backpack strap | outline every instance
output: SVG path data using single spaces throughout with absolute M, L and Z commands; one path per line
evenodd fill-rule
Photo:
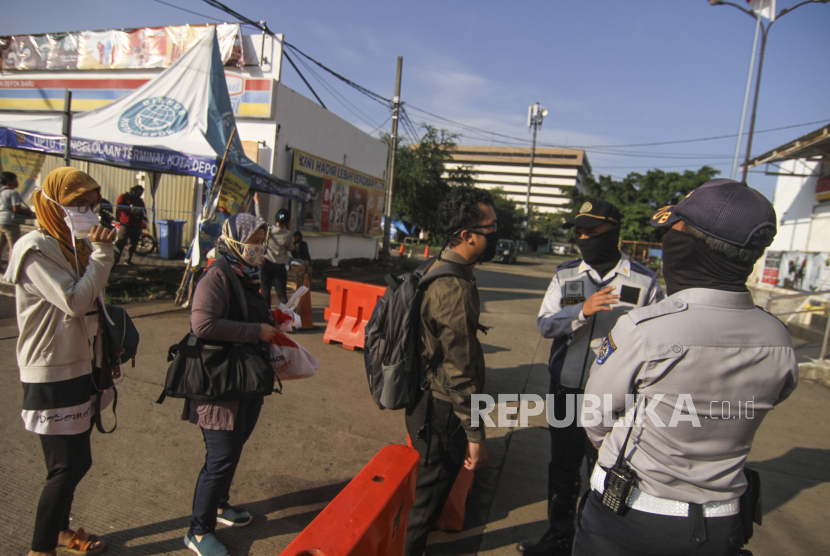
M 463 266 L 454 262 L 441 259 L 442 265 L 431 270 L 428 270 L 421 275 L 419 283 L 419 289 L 424 289 L 437 278 L 448 276 L 454 276 L 472 283 L 476 281 L 472 278 Z M 417 270 L 424 268 L 429 269 L 438 258 L 428 260 L 429 265 L 424 265 Z
M 107 431 L 104 429 L 101 414 L 101 398 L 104 392 L 97 392 L 95 396 L 94 406 L 95 410 L 94 422 L 98 431 L 103 434 L 108 434 L 114 432 L 117 427 L 117 419 L 116 412 L 118 396 L 117 390 L 114 386 L 112 387 L 114 396 L 112 408 L 113 416 L 116 416 L 116 421 L 111 430 Z M 161 399 L 156 403 L 161 403 L 163 400 L 163 396 Z

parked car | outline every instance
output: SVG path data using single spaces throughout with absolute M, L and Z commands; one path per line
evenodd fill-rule
M 495 262 L 505 262 L 508 264 L 512 264 L 516 262 L 518 254 L 518 248 L 515 242 L 511 240 L 501 239 L 498 243 L 496 254 L 493 260 Z

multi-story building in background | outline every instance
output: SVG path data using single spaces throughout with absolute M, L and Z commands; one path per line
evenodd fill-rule
M 522 208 L 525 204 L 528 187 L 528 176 L 530 167 L 531 149 L 523 147 L 498 147 L 459 145 L 452 150 L 452 161 L 444 165 L 448 168 L 466 167 L 470 169 L 479 188 L 491 190 L 498 188 L 503 190 L 509 199 L 517 202 Z M 585 151 L 580 149 L 537 148 L 534 155 L 530 201 L 533 210 L 543 213 L 563 212 L 568 201 L 570 188 L 581 186 L 583 178 L 592 175 L 592 170 Z

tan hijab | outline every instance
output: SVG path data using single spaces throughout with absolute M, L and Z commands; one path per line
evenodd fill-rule
M 61 167 L 50 172 L 43 184 L 43 191 L 36 191 L 33 195 L 33 205 L 41 232 L 54 238 L 58 241 L 62 252 L 74 269 L 76 265 L 76 252 L 77 254 L 77 266 L 82 277 L 88 264 L 92 250 L 88 242 L 74 238 L 64 219 L 66 214 L 58 204 L 66 206 L 84 194 L 100 187 L 88 174 L 71 167 Z

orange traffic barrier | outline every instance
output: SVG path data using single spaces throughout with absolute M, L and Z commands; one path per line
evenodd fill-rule
M 462 466 L 436 525 L 440 529 L 446 531 L 460 531 L 463 529 L 467 499 L 468 499 L 471 492 L 474 477 L 474 473 Z
M 303 285 L 309 290 L 300 298 L 296 311 L 296 313 L 301 317 L 301 326 L 297 329 L 304 330 L 309 330 L 314 328 L 312 313 L 312 307 L 310 289 L 311 291 L 310 279 L 308 273 L 305 273 Z
M 425 258 L 428 258 L 429 256 L 429 247 L 428 244 L 425 248 L 424 255 Z
M 445 531 L 460 531 L 463 529 L 466 507 L 466 502 L 471 492 L 474 476 L 474 472 L 462 467 L 459 472 L 450 494 L 435 525 L 438 528 Z M 409 435 L 407 435 L 407 444 L 414 449 Z
M 414 501 L 419 457 L 418 451 L 404 445 L 390 445 L 383 448 L 295 539 L 280 556 L 347 556 L 352 555 L 403 556 L 409 511 Z
M 399 250 L 399 255 L 401 258 L 404 254 L 404 244 L 402 243 Z
M 328 324 L 323 339 L 325 343 L 339 342 L 347 349 L 364 348 L 364 341 L 365 327 L 371 315 L 378 300 L 386 291 L 386 287 L 345 280 L 328 278 L 326 288 L 331 293 L 329 307 L 325 309 L 324 317 Z

